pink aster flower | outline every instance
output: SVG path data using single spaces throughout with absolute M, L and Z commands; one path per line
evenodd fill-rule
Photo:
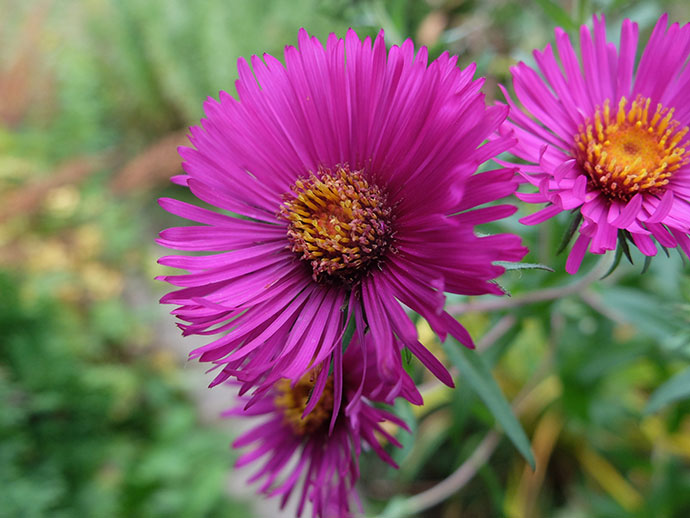
M 270 497 L 280 495 L 282 509 L 295 491 L 300 496 L 296 515 L 301 516 L 308 501 L 312 504 L 312 517 L 337 518 L 349 516 L 353 501 L 359 504 L 354 486 L 359 477 L 358 460 L 363 446 L 376 452 L 381 459 L 393 466 L 398 467 L 383 447 L 383 440 L 400 447 L 398 441 L 383 424 L 387 422 L 407 429 L 405 423 L 389 412 L 371 405 L 376 399 L 371 389 L 386 381 L 376 382 L 377 372 L 372 364 L 375 360 L 373 347 L 363 348 L 355 337 L 344 356 L 344 409 L 334 414 L 334 378 L 327 370 L 308 373 L 295 383 L 285 379 L 278 382 L 248 409 L 239 407 L 226 412 L 225 416 L 264 416 L 262 422 L 242 435 L 232 444 L 236 448 L 253 448 L 238 459 L 236 466 L 240 467 L 257 462 L 263 463 L 248 482 L 262 481 L 258 491 Z M 412 380 L 404 374 L 403 390 L 418 394 Z M 313 396 L 320 385 L 322 389 L 318 400 Z
M 584 25 L 580 31 L 580 62 L 567 34 L 558 27 L 555 32 L 558 61 L 550 45 L 534 54 L 541 75 L 523 62 L 512 68 L 515 92 L 524 109 L 519 109 L 504 90 L 512 111 L 504 130 L 514 129 L 519 142 L 512 152 L 531 164 L 522 167 L 526 180 L 539 188 L 538 192 L 518 195 L 523 201 L 548 204 L 545 208 L 521 220 L 524 224 L 537 224 L 565 210 L 577 210 L 582 218 L 578 236 L 568 258 L 566 271 L 576 273 L 585 253 L 602 254 L 617 247 L 618 241 L 631 241 L 646 257 L 657 254 L 656 242 L 664 247 L 679 247 L 690 256 L 690 150 L 688 138 L 690 119 L 690 67 L 686 66 L 690 50 L 690 26 L 668 25 L 668 16 L 659 19 L 636 67 L 638 27 L 628 19 L 623 22 L 619 46 L 607 42 L 604 18 L 595 16 L 593 33 Z
M 474 174 L 478 165 L 510 147 L 512 139 L 504 136 L 483 144 L 506 118 L 507 107 L 486 107 L 479 80 L 473 80 L 474 66 L 461 70 L 447 53 L 429 64 L 425 47 L 415 53 L 411 40 L 387 52 L 383 35 L 361 41 L 351 29 L 344 40 L 330 34 L 325 46 L 301 30 L 298 48 L 285 47 L 285 66 L 270 55 L 239 61 L 238 100 L 224 92 L 205 103 L 206 118 L 190 130 L 192 147 L 180 149 L 186 174 L 173 179 L 220 212 L 171 199 L 159 200 L 167 211 L 202 224 L 163 230 L 158 243 L 174 249 L 208 252 L 204 255 L 163 257 L 160 264 L 186 269 L 188 273 L 162 277 L 179 289 L 163 297 L 162 302 L 175 304 L 184 334 L 221 335 L 191 354 L 220 368 L 213 385 L 235 376 L 248 388 L 257 387 L 257 397 L 279 379 L 298 380 L 315 368 L 328 369 L 333 363 L 336 392 L 342 383 L 342 339 L 348 323 L 354 323 L 360 340 L 370 332 L 381 380 L 395 380 L 385 400 L 392 400 L 400 389 L 401 351 L 405 346 L 447 385 L 453 382 L 445 367 L 419 343 L 415 327 L 401 303 L 422 315 L 443 340 L 448 332 L 470 348 L 473 342 L 463 327 L 444 310 L 444 291 L 471 295 L 503 293 L 492 280 L 505 270 L 492 261 L 519 261 L 526 252 L 516 235 L 475 236 L 473 226 L 513 214 L 514 206 L 502 205 L 472 210 L 479 205 L 514 193 L 514 171 L 503 169 Z

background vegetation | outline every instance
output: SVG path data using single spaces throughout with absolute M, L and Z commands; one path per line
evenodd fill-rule
M 509 67 L 552 40 L 554 25 L 574 31 L 595 12 L 605 12 L 613 38 L 624 16 L 640 23 L 643 42 L 662 11 L 681 23 L 690 22 L 690 8 L 685 1 L 426 0 L 326 1 L 49 0 L 3 1 L 0 20 L 0 417 L 0 517 L 215 517 L 276 516 L 247 497 L 241 484 L 248 472 L 233 473 L 229 445 L 237 423 L 219 423 L 216 411 L 232 405 L 232 393 L 221 387 L 207 392 L 203 375 L 183 359 L 192 344 L 176 335 L 172 320 L 156 302 L 165 288 L 151 280 L 159 271 L 154 260 L 163 253 L 152 242 L 159 229 L 177 223 L 156 206 L 156 197 L 188 195 L 167 180 L 180 169 L 175 147 L 185 143 L 186 128 L 200 119 L 204 99 L 222 89 L 233 91 L 236 58 L 266 51 L 280 57 L 284 44 L 294 44 L 299 26 L 322 38 L 332 31 L 342 35 L 348 26 L 373 36 L 382 26 L 391 45 L 410 37 L 436 55 L 445 50 L 460 54 L 463 67 L 476 60 L 488 99 L 496 98 L 498 83 L 509 84 Z M 476 394 L 490 394 L 492 387 L 476 388 L 465 375 L 454 392 L 438 388 L 411 364 L 425 390 L 427 405 L 422 409 L 398 408 L 417 431 L 398 455 L 402 467 L 397 473 L 366 457 L 362 489 L 369 512 L 400 517 L 409 502 L 400 497 L 428 489 L 460 466 L 472 467 L 477 474 L 448 500 L 418 513 L 430 517 L 690 517 L 690 284 L 688 264 L 676 255 L 658 257 L 643 276 L 640 255 L 602 282 L 592 258 L 573 279 L 563 272 L 565 258 L 554 253 L 567 224 L 522 228 L 515 218 L 501 225 L 521 234 L 532 251 L 526 260 L 550 265 L 555 271 L 511 271 L 501 281 L 519 302 L 536 291 L 555 289 L 539 302 L 476 312 L 461 298 L 450 301 L 462 310 L 461 320 L 481 340 L 481 362 L 467 367 L 462 358 L 448 357 L 463 370 L 492 369 L 494 379 L 513 407 L 530 441 L 537 468 L 533 472 L 515 447 L 494 429 L 495 418 Z M 439 355 L 445 354 L 421 321 L 418 329 Z M 488 454 L 486 462 L 473 461 L 473 451 Z M 470 301 L 487 310 L 493 302 Z

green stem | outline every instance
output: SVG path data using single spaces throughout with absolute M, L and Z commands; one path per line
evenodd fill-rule
M 607 252 L 592 269 L 589 273 L 580 279 L 568 285 L 540 290 L 513 297 L 507 297 L 496 299 L 485 300 L 474 302 L 450 305 L 446 307 L 446 311 L 456 315 L 468 312 L 482 312 L 495 311 L 517 307 L 560 298 L 580 292 L 592 283 L 599 279 L 604 275 L 615 255 Z

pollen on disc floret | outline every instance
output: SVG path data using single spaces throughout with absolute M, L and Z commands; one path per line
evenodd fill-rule
M 657 104 L 655 112 L 650 113 L 650 99 L 639 95 L 629 106 L 625 96 L 619 100 L 617 113 L 612 113 L 609 99 L 596 111 L 593 118 L 588 119 L 575 138 L 576 143 L 575 154 L 578 162 L 588 175 L 592 183 L 610 198 L 628 201 L 637 193 L 657 194 L 668 184 L 674 172 L 689 161 L 688 141 L 684 139 L 688 132 L 688 127 L 681 128 L 679 123 L 673 119 L 674 110 Z
M 393 214 L 385 193 L 376 185 L 367 181 L 362 171 L 353 171 L 345 164 L 332 170 L 321 168 L 316 174 L 312 173 L 306 178 L 299 178 L 291 188 L 295 196 L 288 196 L 280 210 L 280 216 L 288 222 L 288 238 L 291 250 L 312 267 L 314 280 L 323 283 L 338 281 L 352 285 L 373 267 L 379 266 L 387 253 L 392 251 L 393 225 Z
M 332 416 L 334 403 L 333 390 L 333 377 L 329 376 L 325 387 L 312 411 L 304 415 L 305 410 L 313 393 L 317 373 L 310 372 L 294 383 L 286 379 L 280 380 L 276 385 L 277 394 L 274 400 L 276 407 L 283 411 L 283 421 L 290 426 L 294 433 L 301 436 L 312 434 L 327 426 Z

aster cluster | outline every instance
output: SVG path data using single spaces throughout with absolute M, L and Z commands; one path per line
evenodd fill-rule
M 387 464 L 396 465 L 384 446 L 399 444 L 394 431 L 407 426 L 386 407 L 399 398 L 422 405 L 422 396 L 402 364 L 406 349 L 443 383 L 454 386 L 449 370 L 419 340 L 413 314 L 426 320 L 441 341 L 449 335 L 468 348 L 475 347 L 468 331 L 445 309 L 446 293 L 468 295 L 505 294 L 495 280 L 505 269 L 497 263 L 520 261 L 527 252 L 516 234 L 479 235 L 474 226 L 510 217 L 517 209 L 511 204 L 490 203 L 514 194 L 520 182 L 533 184 L 539 191 L 516 193 L 522 201 L 548 205 L 521 222 L 537 224 L 565 210 L 574 210 L 581 222 L 566 268 L 576 273 L 587 249 L 596 255 L 615 248 L 619 240 L 632 242 L 644 255 L 655 255 L 657 244 L 690 252 L 690 176 L 688 143 L 690 67 L 682 68 L 690 51 L 690 27 L 670 26 L 662 16 L 636 68 L 637 26 L 625 21 L 619 51 L 606 40 L 603 18 L 594 19 L 594 35 L 584 26 L 580 35 L 582 65 L 564 31 L 556 30 L 560 66 L 550 48 L 534 54 L 542 76 L 522 62 L 513 69 L 516 103 L 504 88 L 508 104 L 486 105 L 474 64 L 462 70 L 447 52 L 430 63 L 424 46 L 415 51 L 411 41 L 387 49 L 382 35 L 362 40 L 351 29 L 343 40 L 332 34 L 324 44 L 300 30 L 297 48 L 285 47 L 284 63 L 269 55 L 238 61 L 237 99 L 224 92 L 204 104 L 206 116 L 190 133 L 191 147 L 180 148 L 185 173 L 172 179 L 214 209 L 166 198 L 159 201 L 165 210 L 199 224 L 163 230 L 159 242 L 166 247 L 203 254 L 165 256 L 160 263 L 187 271 L 161 278 L 177 288 L 161 300 L 172 305 L 184 335 L 213 336 L 191 356 L 209 364 L 216 375 L 210 386 L 222 384 L 239 390 L 239 403 L 227 415 L 260 418 L 260 423 L 235 441 L 235 448 L 249 448 L 237 465 L 262 463 L 251 479 L 265 495 L 280 496 L 283 506 L 295 492 L 299 516 L 309 506 L 313 517 L 349 516 L 357 502 L 358 458 L 363 448 L 375 451 Z M 478 173 L 479 166 L 508 150 L 528 164 L 499 162 L 504 166 Z
M 519 199 L 531 203 L 547 203 L 544 208 L 520 221 L 526 225 L 540 223 L 564 211 L 575 211 L 573 230 L 578 234 L 567 261 L 566 271 L 576 274 L 586 252 L 602 254 L 609 250 L 627 250 L 630 243 L 648 258 L 657 254 L 657 244 L 665 249 L 679 247 L 690 257 L 690 139 L 688 132 L 690 121 L 690 67 L 686 66 L 690 50 L 690 25 L 669 24 L 665 14 L 658 21 L 637 64 L 638 25 L 627 19 L 622 23 L 619 47 L 607 41 L 604 17 L 593 17 L 594 32 L 584 25 L 580 31 L 581 62 L 567 34 L 558 27 L 555 32 L 559 64 L 551 46 L 533 53 L 540 73 L 522 62 L 512 68 L 515 93 L 521 104 L 517 105 L 503 89 L 512 111 L 500 133 L 516 135 L 519 143 L 510 151 L 528 163 L 519 167 L 525 181 L 537 187 L 539 192 L 518 193 Z

